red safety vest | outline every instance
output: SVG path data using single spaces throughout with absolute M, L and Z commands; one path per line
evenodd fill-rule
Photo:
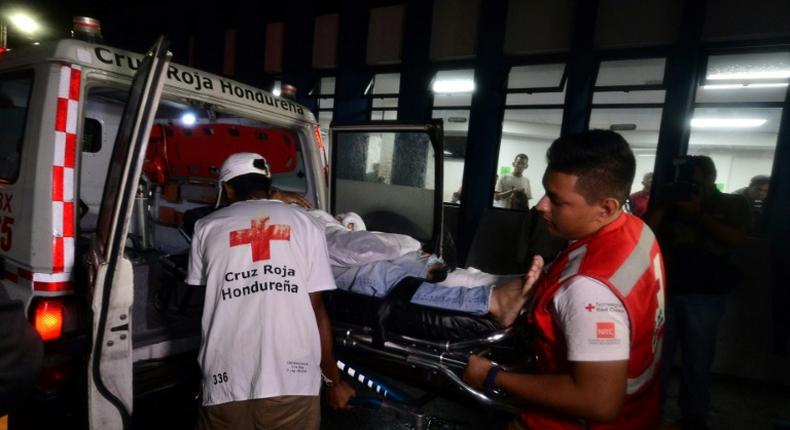
M 624 304 L 630 322 L 630 353 L 625 404 L 620 414 L 613 422 L 602 424 L 582 420 L 538 408 L 530 407 L 520 413 L 521 421 L 530 429 L 548 430 L 557 429 L 656 429 L 659 423 L 660 383 L 659 366 L 664 320 L 664 272 L 662 259 L 658 244 L 651 230 L 638 217 L 625 213 L 590 237 L 573 242 L 554 262 L 535 287 L 534 305 L 528 321 L 536 328 L 536 345 L 539 367 L 543 374 L 570 374 L 570 364 L 567 359 L 566 341 L 548 307 L 561 285 L 575 276 L 587 276 L 607 285 Z M 596 323 L 596 337 L 603 340 L 613 336 L 614 324 L 603 321 Z

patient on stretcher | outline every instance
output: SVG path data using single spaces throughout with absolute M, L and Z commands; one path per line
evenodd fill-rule
M 540 256 L 536 256 L 528 273 L 513 275 L 494 275 L 471 269 L 457 269 L 448 273 L 444 279 L 439 274 L 447 269 L 439 257 L 422 252 L 420 242 L 408 236 L 399 234 L 367 231 L 363 221 L 358 215 L 351 213 L 334 217 L 321 210 L 308 211 L 324 225 L 331 264 L 338 288 L 355 293 L 376 297 L 385 297 L 391 289 L 407 276 L 425 279 L 411 298 L 411 302 L 419 305 L 479 315 L 489 315 L 501 325 L 506 327 L 514 322 L 528 298 L 529 289 L 542 271 L 543 261 Z

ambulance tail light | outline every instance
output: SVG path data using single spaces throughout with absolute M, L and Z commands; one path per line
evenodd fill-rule
M 0 47 L 0 55 L 1 55 L 7 52 L 7 49 L 3 47 Z
M 329 163 L 326 149 L 324 144 L 322 135 L 319 126 L 314 126 L 313 129 L 314 134 L 314 138 L 321 154 L 323 167 L 323 171 L 325 182 L 328 186 L 330 180 L 329 175 Z
M 63 303 L 57 299 L 44 299 L 36 303 L 34 311 L 34 327 L 44 341 L 53 340 L 60 338 L 63 332 L 64 312 Z

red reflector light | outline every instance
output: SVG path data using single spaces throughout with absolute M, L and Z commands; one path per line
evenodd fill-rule
M 323 150 L 324 148 L 322 136 L 320 130 L 319 126 L 314 126 L 313 130 L 315 139 L 318 146 L 320 150 Z
M 43 340 L 51 340 L 59 338 L 62 334 L 63 320 L 63 305 L 60 301 L 52 300 L 43 300 L 37 304 L 35 311 L 34 327 L 37 331 Z
M 0 54 L 2 54 L 6 52 L 7 50 L 6 48 L 0 47 Z

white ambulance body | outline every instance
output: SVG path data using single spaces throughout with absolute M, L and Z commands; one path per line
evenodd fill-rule
M 170 63 L 167 54 L 154 61 L 162 71 L 150 70 L 137 90 L 141 107 L 154 103 L 134 118 L 134 106 L 127 106 L 132 80 L 141 64 L 142 55 L 75 40 L 64 40 L 0 54 L 0 253 L 4 274 L 2 282 L 11 297 L 25 301 L 31 320 L 47 343 L 48 365 L 58 348 L 78 339 L 92 343 L 101 336 L 103 346 L 128 367 L 135 361 L 157 359 L 196 348 L 199 341 L 198 319 L 190 318 L 179 333 L 178 324 L 151 319 L 151 300 L 134 296 L 156 292 L 164 287 L 150 284 L 159 258 L 188 249 L 190 243 L 177 231 L 184 211 L 214 203 L 216 184 L 211 180 L 224 158 L 213 160 L 213 164 L 191 171 L 183 161 L 169 160 L 174 151 L 190 152 L 189 133 L 205 138 L 198 144 L 226 143 L 217 156 L 247 149 L 257 139 L 265 156 L 267 141 L 275 136 L 274 146 L 292 144 L 285 161 L 274 167 L 273 183 L 280 188 L 301 193 L 316 207 L 327 207 L 326 159 L 313 113 L 293 102 L 228 79 Z M 146 141 L 152 125 L 159 128 L 160 156 L 143 159 L 144 154 L 114 152 L 116 136 L 125 119 L 128 133 L 120 139 Z M 107 298 L 113 303 L 103 312 L 97 281 L 111 254 L 110 246 L 121 251 L 113 269 L 114 282 L 134 283 L 134 288 L 118 288 Z M 125 387 L 112 395 L 131 411 L 131 384 L 111 381 L 118 372 L 110 371 L 98 391 Z M 91 426 L 97 428 L 113 428 L 117 415 L 91 412 Z M 146 170 L 159 175 L 159 184 L 144 175 L 138 186 L 141 162 L 159 164 Z M 125 190 L 131 189 L 135 208 L 122 213 Z M 127 229 L 131 217 L 131 232 L 120 241 L 109 237 Z M 101 316 L 106 316 L 106 334 L 97 332 Z M 179 139 L 177 148 L 164 147 L 162 141 Z M 100 376 L 88 370 L 92 385 Z M 102 403 L 91 400 L 92 410 Z
M 316 120 L 307 107 L 226 78 L 172 63 L 162 40 L 145 56 L 109 47 L 70 39 L 0 53 L 0 254 L 4 286 L 12 297 L 25 301 L 31 322 L 46 341 L 45 364 L 37 391 L 40 402 L 65 402 L 63 418 L 55 413 L 41 414 L 39 405 L 19 412 L 19 428 L 57 424 L 64 427 L 129 428 L 138 397 L 180 383 L 159 365 L 198 348 L 201 303 L 171 272 L 183 269 L 189 242 L 182 228 L 189 210 L 215 204 L 217 171 L 229 153 L 255 150 L 268 158 L 272 167 L 274 187 L 302 194 L 314 207 L 376 215 L 396 213 L 414 228 L 406 232 L 437 245 L 441 239 L 441 150 L 435 150 L 442 131 L 425 125 L 386 124 L 338 129 L 347 136 L 333 135 L 338 178 L 330 178 L 327 155 Z M 418 165 L 412 175 L 403 165 L 391 167 L 399 138 Z M 398 169 L 409 187 L 383 178 L 382 167 L 389 164 L 392 172 Z M 86 417 L 70 416 L 68 410 L 88 409 Z M 187 364 L 195 366 L 194 355 L 186 355 Z M 330 184 L 336 195 L 330 203 Z M 185 363 L 175 359 L 176 370 Z

